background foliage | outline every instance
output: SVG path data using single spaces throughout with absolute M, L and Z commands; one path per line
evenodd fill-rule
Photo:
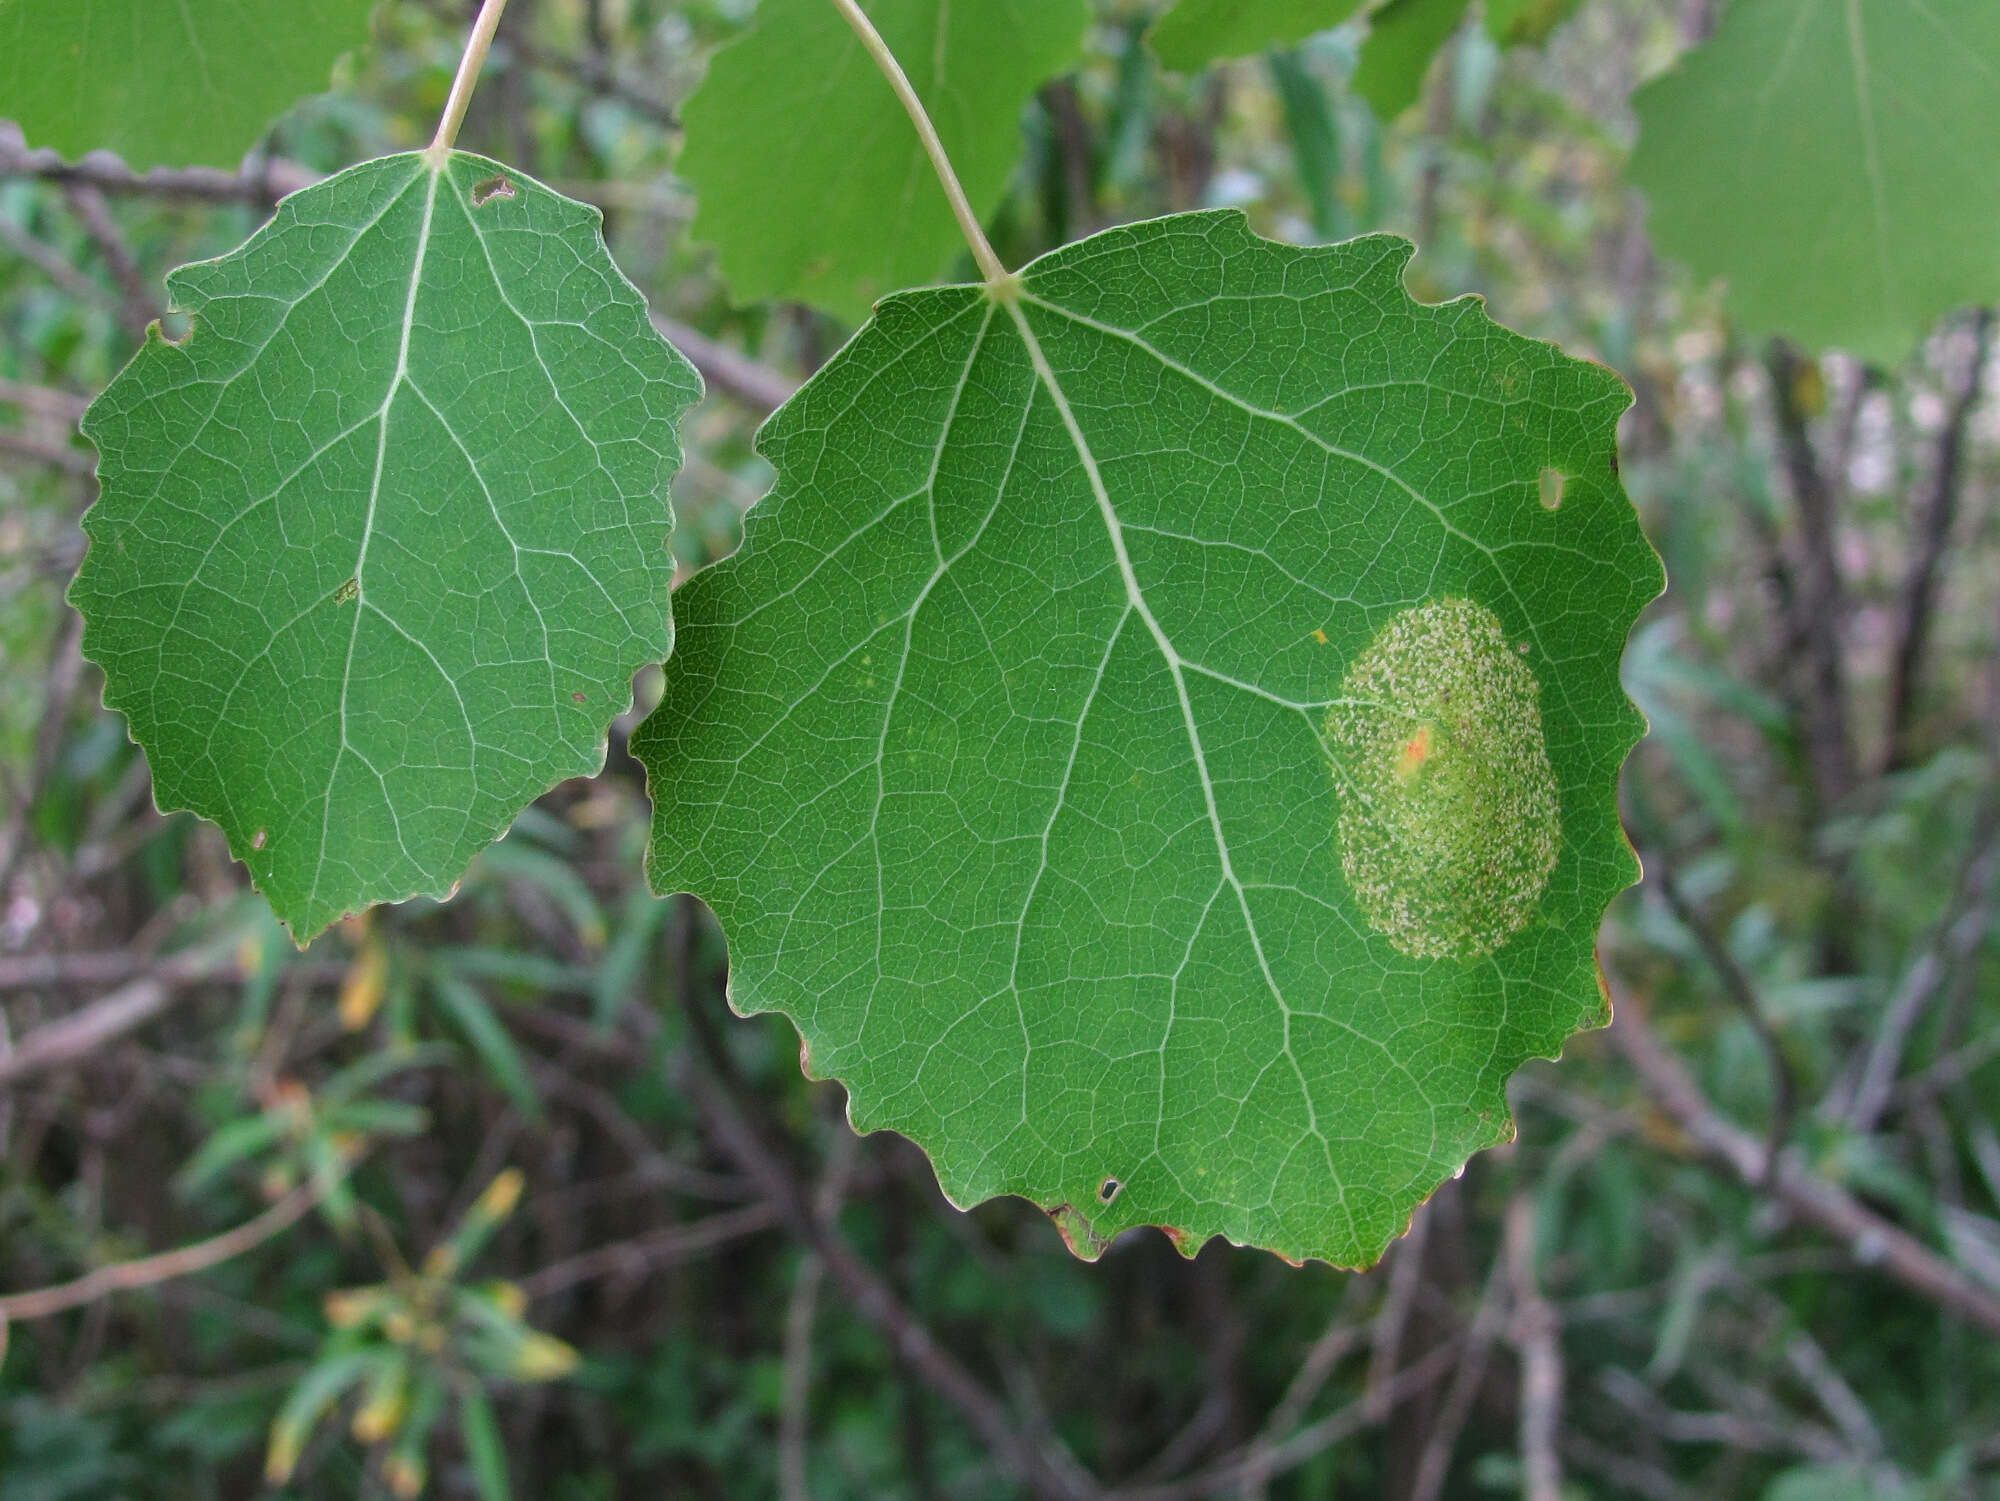
M 1615 908 L 1601 943 L 1623 1019 L 1514 1082 L 1519 1144 L 1478 1158 L 1364 1277 L 1213 1245 L 1191 1264 L 1144 1231 L 1087 1268 L 1018 1200 L 956 1213 L 908 1144 L 846 1131 L 837 1090 L 802 1080 L 788 1023 L 726 1015 L 720 941 L 697 905 L 651 899 L 638 875 L 647 806 L 620 727 L 606 774 L 551 793 L 480 859 L 454 902 L 384 909 L 295 954 L 210 827 L 153 812 L 145 766 L 100 698 L 60 593 L 77 560 L 92 457 L 68 432 L 156 313 L 164 269 L 238 244 L 283 186 L 428 137 L 464 32 L 461 6 L 391 0 L 329 94 L 291 111 L 239 177 L 115 197 L 0 140 L 0 1036 L 0 1289 L 34 1289 L 299 1208 L 282 1229 L 210 1270 L 14 1323 L 0 1378 L 0 1499 L 431 1493 L 535 1496 L 1444 1495 L 1979 1498 L 2000 1495 L 2000 1337 L 1979 1322 L 2000 1295 L 2000 945 L 1992 936 L 2000 846 L 2000 407 L 1984 398 L 1989 320 L 1956 312 L 1909 358 L 1808 357 L 1731 323 L 1714 291 L 1651 252 L 1643 201 L 1626 184 L 1631 91 L 1710 27 L 1700 0 L 1589 0 L 1536 51 L 1466 25 L 1386 127 L 1357 93 L 1355 33 L 1185 76 L 1157 69 L 1136 6 L 1101 9 L 1078 71 L 1043 87 L 1025 111 L 1026 154 L 993 218 L 1010 264 L 1103 225 L 1173 209 L 1236 204 L 1263 232 L 1302 242 L 1386 228 L 1416 237 L 1418 295 L 1482 291 L 1499 321 L 1608 363 L 1634 385 L 1622 470 L 1673 581 L 1627 653 L 1626 680 L 1653 723 L 1626 776 L 1626 816 L 1649 878 Z M 674 490 L 684 567 L 726 555 L 769 475 L 747 441 L 762 412 L 841 343 L 848 325 L 792 303 L 733 305 L 688 227 L 674 121 L 709 52 L 749 23 L 739 4 L 515 0 L 462 141 L 605 208 L 611 250 L 710 377 Z

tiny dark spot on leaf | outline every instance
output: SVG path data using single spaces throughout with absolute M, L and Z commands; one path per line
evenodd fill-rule
M 1098 1191 L 1098 1196 L 1101 1203 L 1108 1204 L 1114 1201 L 1122 1190 L 1123 1186 L 1118 1179 L 1106 1177 Z
M 497 175 L 480 181 L 471 189 L 470 198 L 473 207 L 477 208 L 496 198 L 510 199 L 516 196 L 516 190 L 511 180 L 503 175 Z
M 358 579 L 350 576 L 336 591 L 333 597 L 335 604 L 345 604 L 356 598 L 358 594 Z

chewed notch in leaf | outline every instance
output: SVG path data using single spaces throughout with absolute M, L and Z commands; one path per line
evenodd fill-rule
M 1469 1153 L 1507 1137 L 1506 1076 L 1603 1016 L 1593 945 L 1606 903 L 1636 872 L 1616 817 L 1616 774 L 1641 725 L 1617 677 L 1622 644 L 1661 575 L 1616 478 L 1613 431 L 1630 393 L 1612 373 L 1496 327 L 1474 299 L 1424 307 L 1401 284 L 1411 246 L 1386 235 L 1305 250 L 1258 239 L 1236 212 L 1204 212 L 1115 229 L 1043 257 L 1000 300 L 967 286 L 897 295 L 759 434 L 778 483 L 748 517 L 743 548 L 682 588 L 664 701 L 634 738 L 655 798 L 651 882 L 706 898 L 730 940 L 734 1005 L 793 1017 L 819 1074 L 845 1081 L 856 1127 L 898 1129 L 926 1148 L 955 1203 L 1017 1193 L 1046 1208 L 1078 1254 L 1095 1255 L 1126 1227 L 1158 1225 L 1190 1254 L 1212 1236 L 1352 1266 L 1369 1263 Z M 1542 504 L 1542 474 L 1566 476 L 1560 510 Z
M 475 853 L 546 787 L 601 766 L 607 725 L 638 670 L 671 646 L 668 482 L 679 461 L 677 423 L 700 389 L 695 373 L 649 324 L 643 299 L 607 257 L 596 211 L 471 154 L 417 153 L 370 161 L 286 199 L 271 222 L 230 256 L 174 271 L 167 285 L 194 330 L 179 346 L 154 336 L 90 409 L 83 428 L 100 451 L 101 496 L 83 521 L 91 546 L 70 596 L 85 618 L 84 652 L 106 670 L 106 697 L 147 752 L 161 808 L 190 808 L 216 821 L 299 940 L 367 903 L 449 891 Z

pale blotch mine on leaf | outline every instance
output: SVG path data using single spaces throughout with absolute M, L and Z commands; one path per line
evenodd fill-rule
M 1560 841 L 1559 797 L 1542 730 L 1537 681 L 1490 610 L 1469 600 L 1443 597 L 1396 614 L 1351 665 L 1324 727 L 1340 801 L 1337 830 L 1343 872 L 1369 925 L 1411 957 L 1472 959 L 1491 954 L 1529 922 L 1556 862 Z

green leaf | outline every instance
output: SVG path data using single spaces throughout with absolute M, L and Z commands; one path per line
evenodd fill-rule
M 158 805 L 213 818 L 297 940 L 372 902 L 448 893 L 476 852 L 549 785 L 601 767 L 608 722 L 629 704 L 632 674 L 671 646 L 667 484 L 679 461 L 675 424 L 699 392 L 699 378 L 650 326 L 642 298 L 608 259 L 596 212 L 478 156 L 407 154 L 365 163 L 287 199 L 271 223 L 230 256 L 174 271 L 167 288 L 192 330 L 178 345 L 158 331 L 87 413 L 83 429 L 99 448 L 101 497 L 84 519 L 91 546 L 70 596 L 86 619 L 85 653 L 106 670 L 106 705 L 124 712 L 150 760 Z
M 1434 57 L 1456 31 L 1469 5 L 1469 0 L 1390 0 L 1372 16 L 1369 33 L 1362 46 L 1353 82 L 1354 92 L 1367 101 L 1378 119 L 1388 122 L 1416 102 Z
M 1276 47 L 1288 46 L 1344 22 L 1360 11 L 1369 0 L 1180 0 L 1152 29 L 1149 43 L 1163 65 L 1177 71 L 1196 72 L 1221 59 L 1251 55 Z
M 459 1396 L 459 1428 L 480 1501 L 510 1501 L 511 1493 L 504 1442 L 489 1397 L 476 1382 L 467 1385 Z
M 751 31 L 719 52 L 683 112 L 686 140 L 678 170 L 699 194 L 693 236 L 715 246 L 723 275 L 739 303 L 782 298 L 810 302 L 858 323 L 878 296 L 938 278 L 960 252 L 959 235 L 946 199 L 899 103 L 839 13 L 827 0 L 763 0 Z M 983 216 L 995 209 L 1021 153 L 1020 112 L 1037 87 L 1077 63 L 1090 11 L 1084 0 L 867 0 L 863 7 L 903 65 L 950 154 L 974 210 Z
M 1382 235 L 1311 250 L 1258 240 L 1237 212 L 1208 212 L 1115 229 L 1037 261 L 1007 307 L 971 287 L 900 294 L 760 432 L 779 483 L 749 515 L 742 550 L 684 586 L 664 701 L 634 738 L 655 798 L 651 883 L 703 896 L 724 924 L 737 1009 L 786 1012 L 802 1029 L 813 1073 L 845 1080 L 857 1129 L 895 1128 L 926 1148 L 955 1203 L 1019 1193 L 1048 1208 L 1083 1255 L 1132 1224 L 1165 1224 L 1190 1253 L 1211 1235 L 1354 1266 L 1372 1261 L 1439 1181 L 1511 1131 L 1501 1086 L 1514 1067 L 1605 1017 L 1592 948 L 1606 902 L 1636 874 L 1616 817 L 1616 775 L 1642 724 L 1618 685 L 1619 650 L 1661 573 L 1616 478 L 1613 429 L 1630 395 L 1614 374 L 1494 326 L 1475 298 L 1427 308 L 1402 289 L 1409 243 Z M 1540 501 L 1547 470 L 1566 476 L 1558 510 Z
M 279 114 L 301 97 L 326 90 L 335 58 L 365 41 L 372 0 L 288 0 L 280 6 L 234 0 L 0 0 L 0 109 L 20 125 L 30 146 L 50 147 L 71 160 L 98 148 L 112 150 L 137 169 L 164 163 L 202 163 L 234 168 Z
M 1836 345 L 1875 362 L 1898 362 L 1940 317 L 1959 305 L 2000 300 L 2000 6 L 1988 0 L 1871 0 L 1840 5 L 1813 0 L 1734 0 L 1712 39 L 1634 96 L 1641 129 L 1629 173 L 1650 199 L 1649 228 L 1660 249 L 1703 276 L 1727 281 L 1726 307 L 1747 335 L 1783 334 L 1815 349 Z
M 510 1033 L 477 988 L 447 971 L 438 971 L 430 978 L 434 994 L 478 1057 L 488 1073 L 527 1121 L 538 1123 L 543 1119 L 542 1105 L 523 1058 Z
M 1485 26 L 1489 36 L 1500 45 L 1539 44 L 1574 13 L 1580 0 L 1486 0 L 1482 8 Z

